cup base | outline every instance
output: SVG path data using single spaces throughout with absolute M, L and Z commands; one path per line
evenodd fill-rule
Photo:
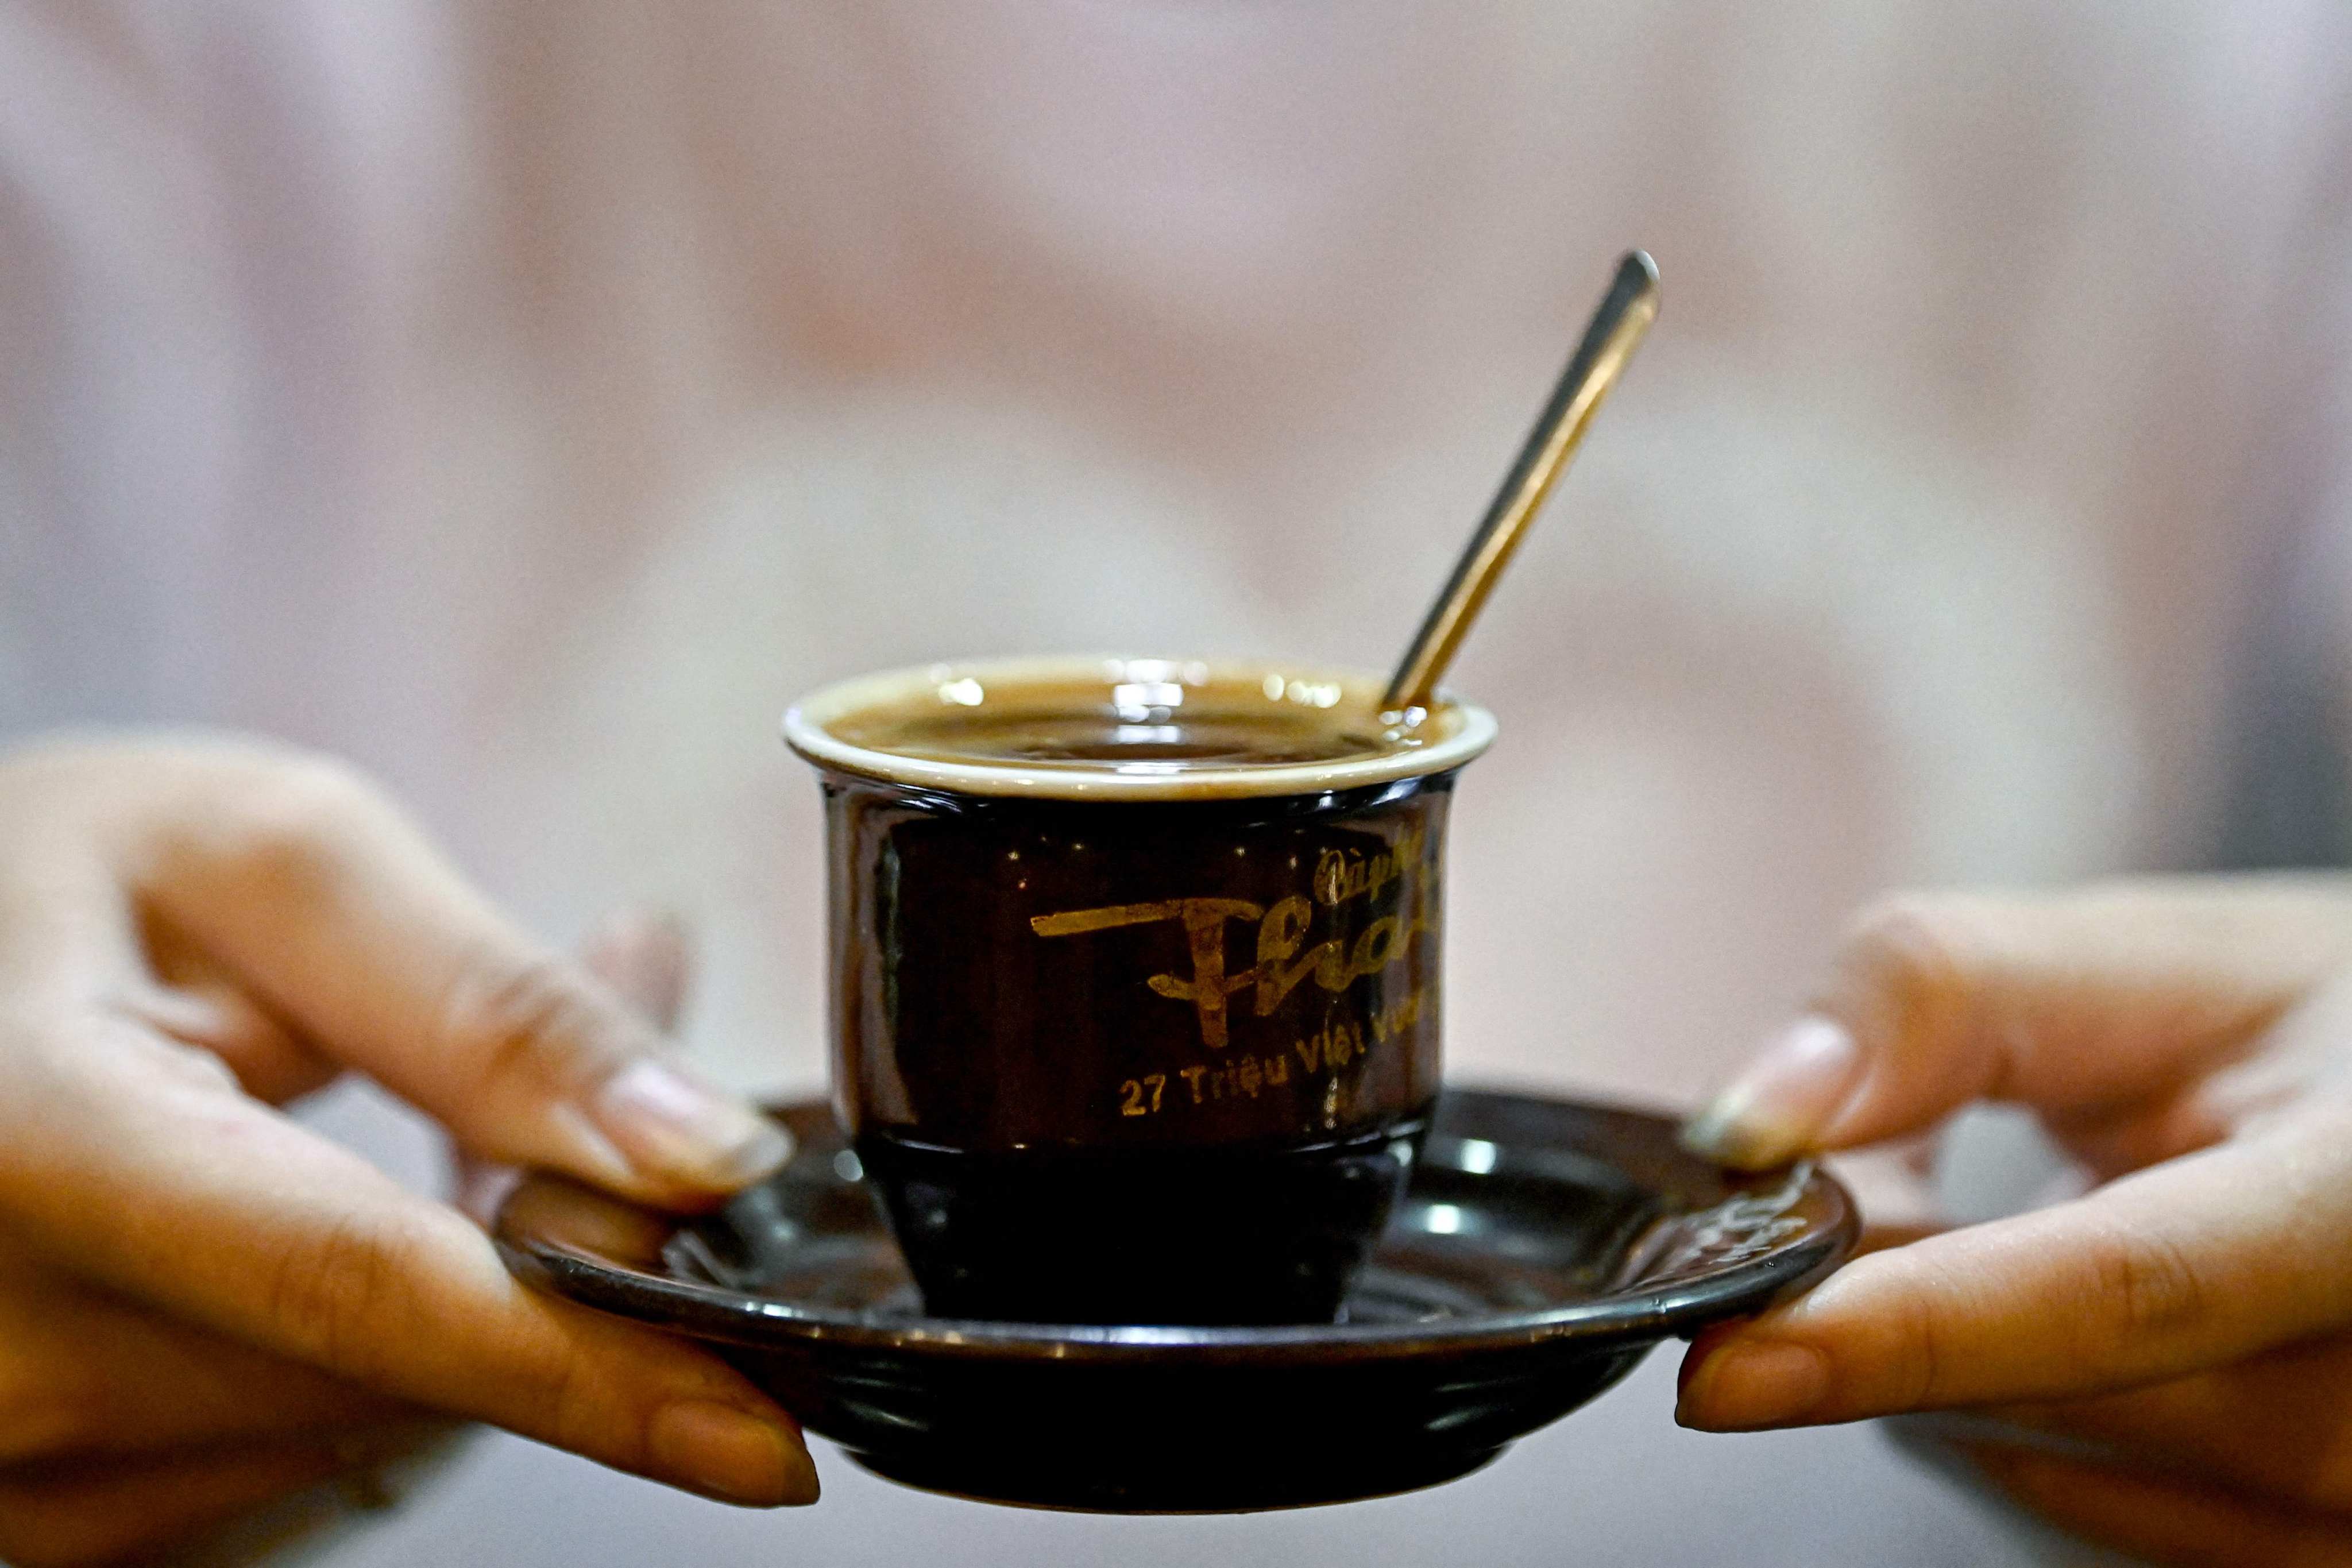
M 1252 1325 L 1331 1322 L 1402 1189 L 1429 1124 L 1424 1112 L 1344 1140 L 1302 1147 L 1195 1148 L 1110 1152 L 1086 1150 L 956 1151 L 871 1131 L 856 1141 L 856 1153 L 886 1207 L 931 1317 L 1088 1324 Z
M 1392 1496 L 1444 1484 L 1480 1469 L 1501 1456 L 1502 1447 L 1365 1455 L 1345 1442 L 1235 1459 L 1230 1411 L 1171 1432 L 1164 1452 L 1068 1453 L 1061 1463 L 1039 1463 L 1035 1451 L 1015 1447 L 1001 1465 L 942 1463 L 919 1447 L 847 1451 L 864 1469 L 902 1485 L 967 1500 L 1061 1511 L 1139 1515 L 1201 1515 L 1294 1509 Z M 1203 1505 L 1202 1454 L 1217 1454 L 1215 1502 Z M 1608 1368 L 1597 1382 L 1612 1383 L 1641 1358 L 1636 1353 Z

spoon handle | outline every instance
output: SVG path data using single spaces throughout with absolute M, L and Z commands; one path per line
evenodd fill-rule
M 1638 249 L 1626 254 L 1578 347 L 1475 532 L 1391 679 L 1383 701 L 1384 712 L 1425 706 L 1536 512 L 1571 458 L 1591 417 L 1614 384 L 1658 311 L 1658 279 L 1654 263 Z

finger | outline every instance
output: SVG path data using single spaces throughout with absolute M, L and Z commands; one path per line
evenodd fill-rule
M 29 1053 L 0 1087 L 0 1224 L 89 1277 L 172 1314 L 397 1400 L 507 1427 L 615 1466 L 733 1501 L 768 1505 L 814 1499 L 815 1475 L 792 1420 L 725 1364 L 687 1343 L 528 1291 L 506 1272 L 486 1236 L 454 1211 L 413 1196 L 362 1159 L 218 1084 L 156 1073 L 139 1048 L 163 1049 L 124 1026 L 100 1021 L 69 1049 Z
M 2338 1339 L 2282 1350 L 2239 1365 L 2120 1394 L 2061 1403 L 1993 1406 L 1983 1412 L 1988 1420 L 2029 1432 L 2090 1444 L 2138 1464 L 2195 1476 L 2278 1502 L 2352 1517 L 2352 1341 Z
M 655 1027 L 667 1034 L 677 1026 L 691 971 L 685 928 L 677 919 L 630 911 L 614 917 L 593 932 L 583 947 L 583 960 L 592 973 Z
M 684 996 L 689 968 L 683 929 L 675 920 L 625 913 L 606 922 L 585 943 L 582 956 L 589 970 L 656 1026 L 667 1031 L 674 1027 Z M 515 1167 L 478 1158 L 460 1150 L 456 1154 L 453 1205 L 488 1229 L 522 1173 Z
M 2352 1262 L 2341 1242 L 2352 1230 L 2352 1114 L 2332 1109 L 2257 1144 L 2232 1143 L 2126 1178 L 2083 1198 L 2017 1217 L 1951 1232 L 1858 1259 L 1806 1297 L 1693 1345 L 1677 1417 L 1702 1429 L 1735 1429 L 1843 1421 L 1889 1413 L 2108 1393 L 2218 1366 L 2328 1331 L 2352 1318 Z
M 131 816 L 114 835 L 124 875 L 144 898 L 234 971 L 247 988 L 312 1039 L 436 1116 L 473 1152 L 507 1163 L 559 1168 L 627 1195 L 677 1205 L 709 1203 L 774 1168 L 786 1152 L 782 1133 L 741 1100 L 717 1091 L 664 1057 L 661 1038 L 582 966 L 547 951 L 500 920 L 386 800 L 341 768 L 222 747 L 177 752 L 158 764 L 160 805 Z
M 1691 1146 L 1728 1163 L 1759 1167 L 1811 1149 L 1853 1147 L 1929 1127 L 1972 1100 L 2011 1100 L 2062 1117 L 2178 1100 L 2182 1088 L 2237 1054 L 2352 952 L 2352 900 L 2335 880 L 2284 876 L 2215 880 L 2126 881 L 2047 897 L 1907 896 L 1869 911 L 1846 938 L 1809 1013 L 1759 1056 L 1685 1131 Z M 2219 1130 L 2195 1120 L 2171 1130 L 2169 1153 L 2211 1141 Z
M 125 1460 L 43 1465 L 0 1471 L 0 1560 L 26 1568 L 117 1563 L 135 1553 L 183 1543 L 292 1493 L 399 1459 L 446 1429 L 410 1424 L 344 1432 L 335 1438 L 230 1446 Z
M 2023 1507 L 2072 1533 L 2153 1564 L 2200 1568 L 2352 1568 L 2352 1529 L 2342 1521 L 2263 1505 L 2176 1478 L 2147 1476 L 2029 1449 L 1988 1446 L 1971 1448 L 1968 1455 L 1990 1482 Z
M 142 986 L 122 992 L 116 1004 L 125 1015 L 176 1040 L 216 1057 L 230 1069 L 247 1094 L 271 1105 L 282 1105 L 324 1088 L 341 1076 L 341 1068 L 230 982 L 219 980 L 173 985 Z
M 410 1419 L 418 1415 L 411 1406 L 239 1342 L 173 1322 L 50 1274 L 37 1282 L 19 1273 L 0 1281 L 0 1467 L 40 1457 L 126 1454 Z
M 140 925 L 146 960 L 144 973 L 131 966 L 114 999 L 121 1010 L 184 1043 L 212 1053 L 228 1066 L 248 1094 L 278 1105 L 326 1086 L 340 1074 L 340 1067 L 259 1001 L 184 933 L 151 910 Z

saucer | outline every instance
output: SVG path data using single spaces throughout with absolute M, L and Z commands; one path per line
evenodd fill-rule
M 788 1166 L 715 1215 L 683 1219 L 630 1206 L 557 1176 L 533 1175 L 512 1194 L 499 1217 L 495 1239 L 509 1268 L 527 1282 L 577 1302 L 706 1341 L 801 1419 L 871 1470 L 904 1484 L 990 1501 L 1105 1512 L 1223 1512 L 1338 1502 L 1423 1488 L 1465 1475 L 1611 1386 L 1661 1340 L 1760 1310 L 1819 1279 L 1843 1259 L 1858 1229 L 1854 1205 L 1832 1178 L 1805 1166 L 1753 1177 L 1724 1172 L 1679 1149 L 1672 1120 L 1629 1110 L 1497 1091 L 1447 1091 L 1407 1193 L 1338 1322 L 1236 1328 L 1034 1324 L 927 1318 L 879 1206 L 823 1102 L 772 1108 L 798 1142 Z

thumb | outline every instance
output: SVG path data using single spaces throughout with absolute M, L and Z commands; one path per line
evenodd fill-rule
M 1857 1259 L 1806 1297 L 1748 1321 L 1703 1336 L 1686 1360 L 1678 1416 L 1685 1425 L 1721 1431 L 1845 1421 L 1899 1412 L 2098 1394 L 2229 1363 L 2352 1321 L 2352 1114 L 2332 1106 L 2256 1142 L 2234 1142 L 2117 1180 L 2086 1197 L 2015 1218 L 1944 1234 Z
M 157 797 L 172 805 L 125 831 L 125 876 L 143 897 L 213 952 L 274 1010 L 295 1022 L 320 1050 L 369 1074 L 443 1122 L 468 1153 L 497 1162 L 561 1169 L 625 1196 L 679 1206 L 703 1206 L 772 1170 L 788 1152 L 785 1135 L 747 1103 L 704 1083 L 667 1056 L 661 1036 L 587 969 L 517 931 L 449 867 L 417 829 L 370 784 L 333 764 L 225 745 L 172 753 L 149 764 L 175 773 Z
M 1868 911 L 1848 933 L 1806 1016 L 1766 1048 L 1685 1131 L 1695 1151 L 1730 1164 L 1761 1168 L 1813 1150 L 1853 1147 L 1929 1128 L 1969 1102 L 1985 1098 L 2023 1103 L 2049 1116 L 2112 1112 L 2163 1101 L 2234 1058 L 2352 952 L 2352 899 L 2332 879 L 2272 875 L 2225 879 L 2118 881 L 2051 896 L 1906 895 Z

